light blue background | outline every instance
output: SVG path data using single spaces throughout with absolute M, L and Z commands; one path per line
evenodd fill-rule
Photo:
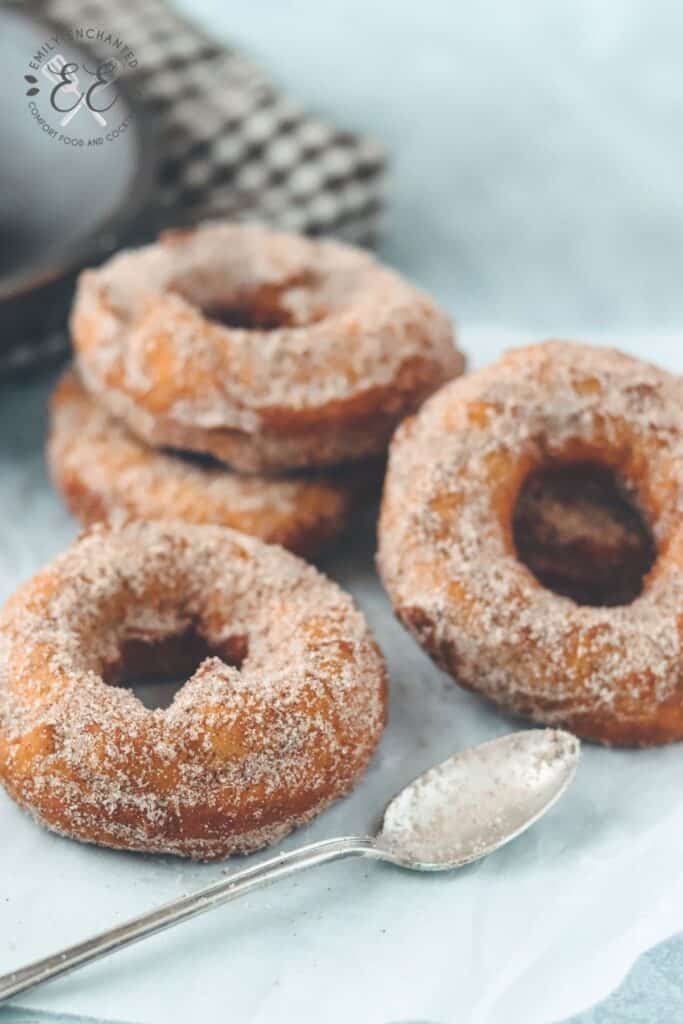
M 258 0 L 247 4 L 219 0 L 181 0 L 179 6 L 215 33 L 235 42 L 269 69 L 276 80 L 304 103 L 346 127 L 363 130 L 386 143 L 393 165 L 384 248 L 389 260 L 431 289 L 462 320 L 532 327 L 542 333 L 589 332 L 591 328 L 674 327 L 683 320 L 680 258 L 683 239 L 683 67 L 683 6 L 674 0 L 525 0 L 514 3 L 395 0 Z

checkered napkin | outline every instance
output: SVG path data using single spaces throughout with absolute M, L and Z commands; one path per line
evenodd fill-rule
M 222 45 L 179 15 L 165 0 L 35 0 L 26 6 L 61 26 L 89 25 L 118 34 L 135 53 L 138 67 L 126 74 L 129 85 L 160 127 L 159 183 L 154 192 L 154 219 L 159 225 L 185 223 L 221 216 L 265 221 L 287 230 L 340 237 L 357 244 L 372 245 L 377 237 L 383 199 L 385 159 L 381 148 L 372 141 L 338 129 L 307 112 L 273 85 L 258 67 L 231 47 Z M 33 359 L 34 345 L 22 360 Z M 60 343 L 52 336 L 49 343 L 53 348 Z M 97 54 L 97 42 L 88 47 Z

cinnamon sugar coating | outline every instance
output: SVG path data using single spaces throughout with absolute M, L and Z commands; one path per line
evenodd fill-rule
M 12 797 L 49 828 L 80 840 L 113 847 L 206 859 L 251 850 L 274 842 L 349 791 L 365 769 L 381 733 L 385 715 L 385 667 L 361 614 L 342 590 L 294 555 L 227 528 L 172 523 L 139 522 L 113 528 L 98 524 L 11 598 L 0 614 L 0 778 Z M 146 709 L 131 690 L 112 684 L 168 648 L 164 643 L 191 633 L 216 653 L 201 663 L 167 709 Z
M 615 351 L 559 341 L 512 351 L 489 368 L 447 385 L 399 429 L 392 445 L 380 523 L 379 568 L 398 615 L 432 656 L 460 682 L 514 713 L 553 725 L 562 725 L 587 738 L 623 745 L 648 745 L 683 739 L 683 691 L 681 633 L 683 629 L 683 426 L 680 384 L 672 375 Z M 629 604 L 611 608 L 583 606 L 544 588 L 516 556 L 512 534 L 512 517 L 521 485 L 530 474 L 546 464 L 598 463 L 613 470 L 649 523 L 658 558 L 644 580 L 642 593 Z
M 50 434 L 47 455 L 52 477 L 72 512 L 86 525 L 116 516 L 146 519 L 172 519 L 227 526 L 254 535 L 269 543 L 278 543 L 301 555 L 313 556 L 343 533 L 362 502 L 379 492 L 381 469 L 379 463 L 364 463 L 313 474 L 284 477 L 241 476 L 210 460 L 209 464 L 150 449 L 105 412 L 84 390 L 71 371 L 63 376 L 52 398 Z
M 217 223 L 194 230 L 165 233 L 157 244 L 119 254 L 100 268 L 80 275 L 71 323 L 81 377 L 89 390 L 146 443 L 207 453 L 243 472 L 277 471 L 362 458 L 383 452 L 397 423 L 446 380 L 462 372 L 463 358 L 455 347 L 450 321 L 426 296 L 364 252 L 336 242 L 311 240 L 250 225 Z

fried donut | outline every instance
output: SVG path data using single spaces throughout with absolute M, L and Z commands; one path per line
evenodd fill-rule
M 651 745 L 683 738 L 683 694 L 681 636 L 683 625 L 683 427 L 680 384 L 672 375 L 618 352 L 567 342 L 554 342 L 513 351 L 487 369 L 447 385 L 399 429 L 392 445 L 380 521 L 379 567 L 397 614 L 432 656 L 462 684 L 485 695 L 501 707 L 543 723 L 565 726 L 583 737 L 623 745 Z M 522 482 L 539 468 L 589 462 L 607 468 L 616 475 L 649 524 L 658 558 L 644 580 L 641 594 L 629 604 L 614 608 L 582 606 L 543 587 L 516 555 L 511 525 Z
M 85 525 L 120 514 L 127 518 L 172 519 L 229 526 L 310 557 L 339 537 L 362 502 L 379 492 L 380 464 L 357 464 L 311 475 L 282 478 L 237 475 L 218 463 L 151 450 L 95 404 L 72 373 L 67 373 L 58 384 L 51 403 L 51 423 L 47 457 L 53 480 L 73 514 Z
M 118 528 L 97 524 L 60 557 L 20 589 L 0 614 L 0 778 L 13 798 L 47 827 L 73 838 L 110 847 L 211 859 L 272 844 L 349 791 L 364 771 L 381 734 L 385 716 L 385 667 L 363 617 L 347 594 L 313 568 L 287 551 L 223 527 L 138 521 Z M 209 653 L 166 710 L 145 708 L 132 691 L 117 684 L 163 655 L 165 643 L 189 636 Z
M 257 226 L 221 223 L 194 230 L 166 232 L 156 244 L 117 255 L 101 268 L 84 272 L 79 279 L 71 324 L 83 384 L 118 418 L 146 443 L 209 454 L 243 472 L 268 472 L 299 467 L 326 465 L 383 453 L 397 423 L 446 380 L 461 372 L 464 359 L 455 347 L 449 320 L 428 298 L 364 252 L 345 245 L 273 232 Z
M 544 586 L 584 604 L 616 605 L 629 603 L 641 592 L 643 579 L 655 559 L 654 543 L 638 512 L 619 490 L 611 473 L 601 467 L 589 464 L 561 466 L 533 473 L 525 482 L 518 497 L 513 518 L 513 536 L 518 555 Z

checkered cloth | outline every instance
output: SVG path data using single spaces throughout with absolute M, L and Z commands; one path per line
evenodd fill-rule
M 178 14 L 165 0 L 34 0 L 24 6 L 62 26 L 91 26 L 116 32 L 135 53 L 139 65 L 125 75 L 132 90 L 153 115 L 160 128 L 159 184 L 154 194 L 153 220 L 161 225 L 184 224 L 218 216 L 262 220 L 282 228 L 305 233 L 333 235 L 361 245 L 373 245 L 377 237 L 383 202 L 385 159 L 382 149 L 370 140 L 340 130 L 302 110 L 299 105 L 275 88 L 262 71 L 237 51 L 220 44 Z M 33 359 L 34 345 L 15 355 L 15 361 Z M 53 334 L 45 344 L 57 349 L 61 341 Z M 97 43 L 89 47 L 97 54 Z

